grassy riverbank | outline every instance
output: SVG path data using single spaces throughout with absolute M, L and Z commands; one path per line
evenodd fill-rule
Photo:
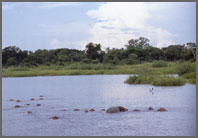
M 84 75 L 105 74 L 134 74 L 146 76 L 152 76 L 176 74 L 180 74 L 182 78 L 186 80 L 186 82 L 195 83 L 196 76 L 195 69 L 196 63 L 194 62 L 185 64 L 186 70 L 182 68 L 185 68 L 181 65 L 185 63 L 174 62 L 164 62 L 156 61 L 158 62 L 150 63 L 145 63 L 133 65 L 120 65 L 98 64 L 84 64 L 80 63 L 70 64 L 64 66 L 60 66 L 54 65 L 47 66 L 27 67 L 17 66 L 19 67 L 6 67 L 8 68 L 3 67 L 3 77 L 18 77 L 39 76 L 52 76 L 71 75 Z
M 174 63 L 169 63 L 162 61 L 158 61 L 154 63 L 152 63 L 152 68 L 148 66 L 136 72 L 137 75 L 133 76 L 130 76 L 125 82 L 125 83 L 132 84 L 151 84 L 155 86 L 182 86 L 186 83 L 190 83 L 195 84 L 196 82 L 196 63 L 185 62 L 179 63 L 180 62 Z M 171 74 L 177 74 L 180 76 L 178 77 L 168 76 Z

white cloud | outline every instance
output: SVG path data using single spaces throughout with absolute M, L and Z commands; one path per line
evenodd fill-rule
M 43 37 L 43 36 L 52 38 L 54 38 L 49 41 L 51 48 L 74 48 L 83 50 L 85 49 L 85 45 L 89 42 L 86 38 L 88 37 L 89 33 L 87 33 L 89 26 L 88 24 L 81 22 L 76 22 L 72 21 L 64 24 L 51 24 L 44 22 L 43 22 L 39 24 L 38 25 L 40 31 L 39 32 L 35 32 L 34 35 L 39 37 Z
M 50 45 L 52 49 L 63 48 L 77 49 L 81 49 L 82 50 L 85 48 L 83 44 L 85 44 L 84 40 L 80 41 L 72 41 L 64 40 L 60 40 L 56 38 L 54 38 L 50 41 Z M 79 47 L 80 46 L 82 47 Z
M 141 36 L 149 38 L 151 43 L 155 41 L 155 46 L 160 47 L 158 48 L 169 46 L 167 45 L 174 44 L 173 38 L 175 35 L 161 28 L 158 28 L 148 23 L 149 22 L 147 21 L 152 19 L 152 14 L 154 13 L 149 11 L 150 5 L 153 8 L 157 7 L 155 11 L 160 10 L 160 8 L 155 5 L 153 6 L 150 4 L 139 2 L 109 2 L 102 5 L 97 9 L 95 10 L 91 10 L 87 12 L 87 15 L 97 20 L 97 21 L 92 27 L 89 31 L 92 37 L 91 36 L 89 40 L 94 42 L 97 43 L 101 43 L 104 48 L 109 47 L 121 48 L 122 47 L 131 39 L 136 39 Z

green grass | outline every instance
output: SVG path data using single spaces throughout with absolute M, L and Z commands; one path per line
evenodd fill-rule
M 137 65 L 136 64 L 133 68 L 134 74 L 136 74 L 139 76 L 132 76 L 128 78 L 125 82 L 125 83 L 134 84 L 151 84 L 155 86 L 183 86 L 186 82 L 193 83 L 193 84 L 196 83 L 196 73 L 190 71 L 194 71 L 195 63 L 191 63 L 187 62 L 186 64 L 184 63 L 172 62 L 168 62 L 166 67 L 162 67 L 158 68 L 154 67 L 153 66 L 154 63 L 148 63 Z M 177 78 L 168 76 L 166 75 L 175 74 L 176 74 L 181 71 L 176 69 L 183 67 L 184 65 L 187 69 L 189 73 Z
M 151 84 L 155 86 L 182 86 L 186 83 L 185 79 L 184 79 L 180 77 L 181 78 L 170 77 L 164 76 L 166 77 L 157 77 L 153 80 Z
M 186 73 L 193 72 L 197 71 L 196 70 L 196 64 L 188 62 L 184 62 L 182 63 L 181 63 L 176 66 L 177 74 L 182 75 Z
M 196 72 L 189 72 L 191 73 L 187 73 L 183 75 L 184 78 L 189 79 L 196 79 Z
M 153 63 L 149 62 L 146 62 L 142 64 L 128 65 L 121 65 L 99 64 L 91 64 L 79 63 L 67 64 L 63 66 L 53 65 L 42 65 L 35 67 L 27 67 L 23 66 L 13 67 L 3 67 L 3 77 L 19 77 L 40 76 L 54 76 L 75 75 L 84 75 L 105 74 L 136 74 L 140 76 L 141 77 L 136 78 L 132 78 L 128 83 L 133 84 L 152 84 L 151 82 L 156 78 L 157 78 L 162 75 L 174 74 L 178 74 L 177 68 L 183 64 L 185 63 L 172 62 L 168 62 L 166 67 L 158 67 L 160 68 L 153 67 Z M 190 83 L 195 83 L 196 78 L 195 71 L 193 72 L 195 73 L 187 72 L 189 73 L 184 73 L 182 77 Z M 188 65 L 193 67 L 194 68 L 196 64 L 197 63 L 190 63 L 189 61 Z M 154 83 L 157 85 L 157 82 Z
M 154 76 L 130 76 L 125 82 L 125 83 L 132 84 L 150 84 L 151 82 L 154 78 Z
M 155 68 L 163 67 L 167 67 L 168 66 L 168 62 L 160 60 L 161 61 L 157 61 L 153 62 L 152 67 L 157 67 Z
M 186 82 L 185 79 L 172 77 L 165 76 L 161 77 L 163 76 L 157 76 L 149 75 L 147 76 L 132 76 L 128 78 L 125 82 L 125 83 L 132 84 L 152 84 L 154 86 L 183 86 L 185 83 Z
M 193 79 L 188 79 L 189 83 L 194 84 L 196 84 L 196 79 L 195 78 Z
M 196 84 L 196 72 L 189 72 L 191 73 L 186 73 L 181 76 L 188 80 L 189 83 Z

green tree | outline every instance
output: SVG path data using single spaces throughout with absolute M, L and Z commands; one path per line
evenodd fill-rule
M 149 39 L 148 39 L 144 37 L 140 37 L 137 39 L 132 39 L 128 41 L 128 45 L 126 45 L 126 47 L 133 46 L 133 47 L 143 49 L 149 46 Z
M 91 42 L 87 44 L 85 48 L 85 54 L 87 57 L 87 58 L 95 60 L 95 59 L 99 59 L 100 61 L 101 62 L 102 62 L 104 54 L 105 54 L 104 51 L 101 50 L 101 45 L 99 44 L 95 44 Z
M 184 60 L 184 54 L 186 50 L 185 51 L 184 45 L 171 45 L 165 48 L 162 48 L 164 54 L 164 58 L 169 61 Z

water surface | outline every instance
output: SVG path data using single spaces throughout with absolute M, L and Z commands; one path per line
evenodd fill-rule
M 96 136 L 135 136 L 166 135 L 170 136 L 177 135 L 182 136 L 186 135 L 191 136 L 196 136 L 196 85 L 188 84 L 184 86 L 174 87 L 154 87 L 150 85 L 133 85 L 125 84 L 124 82 L 128 77 L 130 75 L 84 75 L 80 76 L 61 76 L 13 78 L 3 78 L 2 95 L 2 132 L 3 136 L 64 136 Z M 110 114 L 101 111 L 102 107 L 106 109 L 112 106 L 117 106 L 119 105 L 123 106 L 129 109 L 129 112 Z M 163 107 L 169 110 L 166 112 L 157 112 L 156 109 Z M 95 108 L 95 112 L 84 113 L 83 110 L 93 108 Z M 60 120 L 54 120 L 50 119 L 54 115 L 59 116 Z M 18 103 L 9 101 L 9 99 L 22 100 Z M 154 89 L 154 96 L 148 91 L 153 87 Z M 82 111 L 76 112 L 72 111 L 74 108 L 78 108 Z M 150 111 L 146 109 L 151 106 L 156 110 Z M 134 108 L 142 110 L 140 112 L 133 112 Z M 16 104 L 21 105 L 21 108 L 13 108 Z M 44 95 L 44 100 L 39 100 L 40 95 Z M 30 109 L 33 113 L 31 114 L 26 114 Z M 30 101 L 30 98 L 35 98 L 35 101 Z M 31 106 L 25 106 L 28 102 Z M 67 109 L 67 111 L 60 111 L 63 109 Z M 40 107 L 35 106 L 40 103 Z

